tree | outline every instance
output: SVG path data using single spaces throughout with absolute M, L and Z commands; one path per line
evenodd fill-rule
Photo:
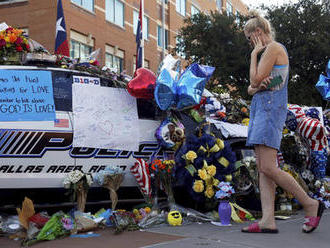
M 210 16 L 203 13 L 195 14 L 190 18 L 185 19 L 185 25 L 180 29 L 178 38 L 179 42 L 177 46 L 177 52 L 184 52 L 187 59 L 191 62 L 195 62 L 216 67 L 213 77 L 222 84 L 234 84 L 246 98 L 247 96 L 248 76 L 249 54 L 249 48 L 242 29 L 242 22 L 238 22 L 233 16 L 229 16 L 223 15 L 217 12 L 211 12 Z M 218 88 L 209 83 L 208 88 L 215 90 Z
M 271 22 L 276 32 L 276 40 L 285 45 L 289 53 L 290 65 L 289 102 L 294 103 L 311 106 L 321 106 L 325 107 L 326 103 L 316 89 L 315 86 L 321 73 L 325 71 L 326 64 L 330 58 L 330 12 L 326 7 L 325 2 L 316 4 L 314 0 L 302 0 L 297 3 L 292 5 L 286 5 L 276 8 L 264 8 L 268 11 L 266 17 Z
M 321 106 L 325 107 L 326 102 L 322 100 L 321 96 L 315 88 L 320 73 L 324 72 L 326 64 L 330 58 L 330 12 L 326 4 L 327 1 L 300 0 L 298 3 L 289 5 L 266 7 L 262 7 L 266 12 L 266 17 L 272 24 L 277 33 L 276 40 L 286 46 L 289 54 L 290 62 L 289 97 L 289 102 L 292 103 L 311 106 Z M 240 17 L 238 22 L 233 16 L 228 16 L 213 12 L 209 15 L 199 14 L 185 20 L 185 25 L 180 29 L 179 38 L 178 51 L 184 52 L 191 62 L 196 62 L 217 67 L 214 76 L 222 84 L 233 84 L 239 89 L 240 95 L 244 98 L 248 98 L 246 91 L 249 80 L 249 71 L 250 49 L 243 34 L 244 17 Z M 212 90 L 212 84 L 207 87 Z

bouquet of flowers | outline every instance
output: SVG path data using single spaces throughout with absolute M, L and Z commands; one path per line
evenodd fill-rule
M 116 192 L 119 188 L 124 178 L 124 174 L 122 168 L 121 168 L 117 166 L 109 166 L 105 168 L 107 169 L 102 170 L 97 173 L 93 174 L 93 177 L 96 183 L 103 187 L 108 189 L 109 191 L 110 198 L 112 203 L 112 210 L 114 210 L 116 206 L 118 201 L 118 197 Z
M 218 189 L 215 194 L 215 197 L 218 199 L 226 199 L 230 198 L 233 193 L 235 193 L 235 191 L 234 189 L 229 182 L 221 182 L 216 186 Z
M 185 144 L 180 149 L 175 156 L 176 167 L 175 168 L 175 176 L 181 184 L 188 192 L 196 203 L 206 204 L 213 208 L 213 206 L 216 202 L 214 200 L 214 196 L 216 188 L 220 181 L 231 181 L 235 169 L 236 155 L 231 151 L 230 145 L 206 131 L 207 127 L 207 124 L 202 126 L 200 130 L 199 136 L 192 135 L 187 137 Z
M 63 184 L 64 188 L 69 189 L 69 192 L 68 192 L 71 196 L 72 201 L 74 201 L 77 199 L 78 210 L 82 212 L 84 212 L 89 187 L 92 185 L 93 181 L 92 177 L 90 174 L 86 174 L 79 170 L 75 170 L 67 174 L 63 181 Z
M 160 184 L 159 186 L 164 190 L 168 197 L 168 201 L 171 207 L 174 203 L 175 202 L 172 188 L 173 176 L 172 170 L 175 164 L 175 160 L 165 160 L 163 161 L 156 159 L 152 162 L 151 167 L 151 172 L 157 177 L 158 181 Z
M 20 53 L 27 52 L 29 51 L 29 46 L 27 38 L 23 35 L 23 30 L 12 28 L 14 27 L 9 27 L 4 30 L 0 32 L 0 62 L 8 62 L 6 63 L 14 62 L 19 63 L 18 59 L 15 60 L 17 61 L 9 61 L 13 58 L 11 57 L 15 57 L 19 58 Z

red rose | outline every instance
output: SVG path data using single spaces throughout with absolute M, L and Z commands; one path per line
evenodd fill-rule
M 7 34 L 10 30 L 11 31 L 14 29 L 12 27 L 8 27 L 6 30 Z
M 6 45 L 6 41 L 4 39 L 0 39 L 0 47 L 1 47 Z
M 23 49 L 21 46 L 16 46 L 16 51 L 20 52 L 24 50 Z
M 15 42 L 16 45 L 20 45 L 22 42 L 22 41 L 21 37 L 18 37 Z
M 25 44 L 26 50 L 30 51 L 28 50 L 30 50 L 29 44 Z

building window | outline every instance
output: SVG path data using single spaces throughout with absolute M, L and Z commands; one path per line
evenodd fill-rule
M 186 12 L 186 0 L 176 0 L 176 11 L 182 15 L 183 16 L 185 16 Z
M 119 26 L 124 27 L 124 3 L 118 0 L 106 0 L 105 4 L 106 14 L 106 20 L 107 20 Z
M 149 18 L 144 15 L 143 20 L 143 25 L 142 23 L 143 29 L 144 40 L 148 40 L 149 34 Z M 139 12 L 134 10 L 133 13 L 133 29 L 134 35 L 136 35 L 137 29 L 138 20 L 139 16 Z
M 0 5 L 3 4 L 8 4 L 15 3 L 26 2 L 29 0 L 0 0 Z
M 91 53 L 93 48 L 92 47 L 75 40 L 73 40 L 71 39 L 70 53 L 70 57 L 73 58 L 79 58 L 83 60 L 84 59 L 88 58 Z
M 216 0 L 216 5 L 218 10 L 221 11 L 222 9 L 222 0 Z
M 105 55 L 105 65 L 113 70 L 117 73 L 121 73 L 123 70 L 123 59 L 114 55 L 107 53 Z
M 229 1 L 226 2 L 226 6 L 227 14 L 228 16 L 233 14 L 233 7 L 231 2 Z
M 90 11 L 94 12 L 94 0 L 72 0 L 70 1 Z
M 193 5 L 191 5 L 191 16 L 192 16 L 199 13 L 200 11 L 198 8 Z
M 119 49 L 118 49 L 117 45 L 116 47 L 107 45 L 105 47 L 105 66 L 110 68 L 116 72 L 117 73 L 121 73 L 124 69 L 124 51 Z
M 92 34 L 84 35 L 73 30 L 70 30 L 70 57 L 73 58 L 77 58 L 86 59 L 90 55 L 93 50 L 94 46 L 94 39 L 92 38 Z
M 159 47 L 163 47 L 163 31 L 162 27 L 158 25 L 157 30 L 157 44 Z M 168 30 L 165 30 L 165 49 L 169 48 L 168 47 Z
M 144 60 L 144 68 L 149 69 L 150 69 L 150 64 L 148 60 Z M 133 72 L 135 72 L 136 68 L 136 57 L 134 54 L 133 59 Z

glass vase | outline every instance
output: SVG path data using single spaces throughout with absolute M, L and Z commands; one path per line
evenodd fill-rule
M 218 210 L 219 216 L 219 218 L 222 225 L 230 225 L 231 221 L 231 212 L 232 210 L 228 200 L 222 200 L 220 201 L 219 202 Z

